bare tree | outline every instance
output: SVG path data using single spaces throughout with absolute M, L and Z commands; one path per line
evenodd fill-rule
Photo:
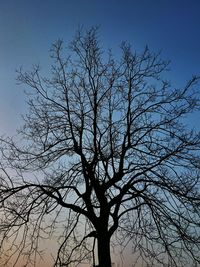
M 63 42 L 58 40 L 52 47 L 51 54 L 53 62 L 50 77 L 44 77 L 38 65 L 30 72 L 19 71 L 18 81 L 30 87 L 28 104 L 31 111 L 24 117 L 25 122 L 23 127 L 19 132 L 22 137 L 19 144 L 11 139 L 2 140 L 2 170 L 0 190 L 0 208 L 1 218 L 0 229 L 2 254 L 6 250 L 11 239 L 9 259 L 18 260 L 19 254 L 24 255 L 27 264 L 36 264 L 41 240 L 53 236 L 57 237 L 58 247 L 54 266 L 76 266 L 83 262 L 94 261 L 97 249 L 98 262 L 92 262 L 102 267 L 111 267 L 111 242 L 118 243 L 124 248 L 128 243 L 132 244 L 133 259 L 139 258 L 150 266 L 198 266 L 200 262 L 200 135 L 197 131 L 189 129 L 185 123 L 186 115 L 200 108 L 197 87 L 198 77 L 194 77 L 181 88 L 175 88 L 167 81 L 163 79 L 163 74 L 168 67 L 168 62 L 161 60 L 159 54 L 151 53 L 147 46 L 142 53 L 134 52 L 126 42 L 121 45 L 121 55 L 114 58 L 111 51 L 105 54 L 99 44 L 96 27 L 84 33 L 79 31 L 67 49 L 67 56 L 64 55 Z

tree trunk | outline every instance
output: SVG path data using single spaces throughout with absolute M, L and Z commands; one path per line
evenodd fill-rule
M 103 235 L 100 236 L 99 235 L 97 239 L 98 243 L 98 256 L 99 266 L 97 267 L 109 267 L 113 266 L 111 264 L 110 245 L 110 238 L 107 237 L 109 236 Z

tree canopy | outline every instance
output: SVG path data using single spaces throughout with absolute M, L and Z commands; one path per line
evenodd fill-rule
M 18 81 L 27 86 L 29 112 L 24 117 L 24 126 L 19 130 L 20 142 L 10 138 L 2 138 L 1 147 L 2 157 L 1 164 L 0 201 L 0 225 L 1 253 L 5 254 L 10 239 L 10 253 L 8 260 L 18 261 L 21 253 L 29 266 L 37 265 L 37 259 L 40 254 L 40 240 L 54 236 L 58 249 L 54 259 L 54 266 L 76 266 L 82 262 L 97 264 L 96 255 L 100 267 L 111 267 L 111 243 L 117 244 L 123 247 L 128 244 L 132 245 L 133 262 L 139 258 L 151 266 L 198 266 L 200 259 L 200 132 L 187 126 L 185 119 L 188 114 L 199 109 L 198 77 L 192 77 L 182 88 L 176 88 L 164 78 L 169 63 L 161 59 L 159 54 L 152 53 L 147 46 L 142 52 L 134 51 L 128 43 L 122 43 L 120 55 L 114 56 L 111 50 L 104 52 L 99 41 L 97 27 L 84 32 L 79 30 L 65 51 L 63 41 L 59 40 L 51 48 L 52 67 L 48 77 L 43 76 L 39 66 L 34 66 L 30 72 L 19 71 Z

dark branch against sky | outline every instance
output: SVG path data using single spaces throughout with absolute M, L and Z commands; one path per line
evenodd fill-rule
M 32 64 L 40 63 L 45 68 L 46 61 L 48 60 L 48 53 L 51 45 L 57 38 L 62 38 L 66 41 L 70 39 L 79 25 L 84 25 L 86 28 L 95 25 L 100 25 L 100 34 L 105 46 L 117 48 L 122 40 L 127 40 L 137 49 L 142 49 L 147 43 L 153 51 L 162 50 L 162 57 L 172 60 L 170 76 L 171 80 L 183 84 L 191 75 L 199 72 L 200 68 L 200 55 L 199 51 L 200 43 L 200 2 L 197 0 L 188 1 L 184 0 L 173 0 L 175 1 L 159 0 L 103 0 L 99 1 L 95 0 L 71 0 L 67 1 L 63 0 L 49 0 L 41 1 L 37 0 L 33 1 L 29 0 L 9 0 L 7 1 L 0 1 L 0 119 L 1 123 L 0 128 L 0 133 L 13 132 L 16 127 L 20 124 L 20 118 L 19 114 L 24 112 L 25 107 L 23 90 L 16 83 L 16 69 L 22 65 L 26 68 L 30 68 Z

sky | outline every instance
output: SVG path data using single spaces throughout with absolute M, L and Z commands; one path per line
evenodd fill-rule
M 31 69 L 32 64 L 39 64 L 45 68 L 49 62 L 49 50 L 53 42 L 61 37 L 66 43 L 71 40 L 78 26 L 83 25 L 86 29 L 96 25 L 100 26 L 100 38 L 104 48 L 112 48 L 116 50 L 123 40 L 131 43 L 133 48 L 140 50 L 147 44 L 153 52 L 162 51 L 162 58 L 171 60 L 171 71 L 167 74 L 169 78 L 175 86 L 181 86 L 194 74 L 200 75 L 200 0 L 0 0 L 0 135 L 14 135 L 17 128 L 24 124 L 20 116 L 25 113 L 27 108 L 24 87 L 17 84 L 16 77 L 17 77 L 16 70 L 22 66 L 26 70 Z M 193 122 L 198 125 L 199 123 L 199 114 L 193 115 Z

